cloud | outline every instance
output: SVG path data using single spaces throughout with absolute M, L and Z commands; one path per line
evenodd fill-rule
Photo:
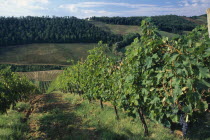
M 134 4 L 124 3 L 120 3 L 104 2 L 79 2 L 81 3 L 74 4 L 70 4 L 60 5 L 59 8 L 63 8 L 69 10 L 71 12 L 79 12 L 77 11 L 81 8 L 93 8 L 97 7 L 112 6 L 116 6 L 125 7 L 132 8 L 147 7 L 152 7 L 156 5 L 144 4 Z
M 94 16 L 116 16 L 120 15 L 121 11 L 115 12 L 103 10 L 95 10 L 92 8 L 107 7 L 113 6 L 118 7 L 124 7 L 133 9 L 146 7 L 151 8 L 155 6 L 156 5 L 146 4 L 133 4 L 125 3 L 107 2 L 79 2 L 81 3 L 71 4 L 60 5 L 59 8 L 64 9 L 68 11 L 72 14 L 74 14 L 78 17 L 82 18 Z
M 105 2 L 79 2 L 81 3 L 73 4 L 60 5 L 60 8 L 68 8 L 70 9 L 75 8 L 73 9 L 78 8 L 84 8 L 97 7 L 112 6 L 121 6 L 131 8 L 146 7 L 151 7 L 156 5 L 144 4 L 137 4 L 121 3 Z
M 183 14 L 181 15 L 191 16 L 196 15 L 200 15 L 205 13 L 206 9 L 210 7 L 210 0 L 180 0 L 178 3 L 180 11 L 177 13 Z
M 201 6 L 205 4 L 207 5 L 210 4 L 210 0 L 181 0 L 180 2 L 179 0 L 179 5 L 182 6 L 188 7 L 191 6 L 195 6 L 193 7 L 197 6 Z
M 198 15 L 204 14 L 206 9 L 210 6 L 210 0 L 178 0 L 177 5 L 173 5 L 170 3 L 160 6 L 161 5 L 143 4 L 134 4 L 126 3 L 106 2 L 81 2 L 74 4 L 70 4 L 60 5 L 59 8 L 62 9 L 67 10 L 69 13 L 81 18 L 95 16 L 144 16 L 161 15 L 172 14 L 189 16 Z M 123 10 L 115 11 L 115 12 L 108 10 L 95 10 L 98 9 L 102 9 L 101 6 L 104 9 L 108 7 L 119 7 Z
M 127 2 L 105 2 L 91 1 L 72 3 L 68 3 L 68 1 L 63 1 L 43 0 L 0 0 L 0 16 L 24 16 L 28 15 L 35 16 L 49 15 L 49 16 L 53 15 L 60 16 L 75 16 L 80 18 L 84 18 L 94 16 L 146 16 L 161 15 L 172 14 L 189 16 L 198 15 L 204 14 L 206 9 L 210 6 L 210 0 L 177 0 L 172 2 L 168 0 L 161 5 L 155 4 L 125 3 Z
M 0 16 L 16 16 L 33 15 L 35 16 L 41 14 L 40 11 L 45 10 L 47 10 L 46 5 L 50 3 L 49 0 L 0 0 Z

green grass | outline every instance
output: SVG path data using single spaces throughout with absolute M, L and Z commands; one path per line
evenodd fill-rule
M 179 37 L 179 35 L 177 34 L 167 32 L 163 31 L 159 31 L 160 35 L 165 37 L 169 37 L 167 38 L 171 39 L 175 37 Z
M 28 129 L 27 123 L 22 123 L 21 121 L 24 116 L 23 115 L 21 112 L 18 112 L 14 110 L 10 110 L 8 113 L 8 115 L 6 114 L 0 115 L 0 140 L 22 140 L 26 138 Z
M 94 101 L 90 102 L 77 95 L 66 93 L 54 92 L 54 93 L 38 95 L 36 102 L 33 106 L 34 108 L 33 112 L 31 113 L 27 122 L 25 124 L 23 121 L 24 114 L 20 112 L 13 110 L 9 110 L 8 115 L 0 115 L 0 140 L 21 140 L 28 139 L 32 140 L 43 139 L 66 140 L 90 140 L 94 139 L 99 140 L 164 140 L 178 140 L 183 138 L 171 133 L 169 129 L 148 119 L 146 120 L 147 122 L 150 134 L 148 137 L 144 137 L 144 131 L 141 123 L 138 117 L 136 118 L 128 117 L 125 112 L 119 109 L 119 114 L 120 120 L 116 120 L 116 119 L 113 107 L 108 103 L 105 104 L 103 110 L 101 109 L 98 101 Z M 202 127 L 200 123 L 196 125 L 189 131 L 187 139 L 196 139 L 194 140 L 203 139 L 210 139 L 209 128 Z M 15 109 L 20 111 L 19 108 L 27 109 L 31 106 L 28 103 L 20 102 Z M 205 126 L 209 125 L 209 116 L 207 116 L 208 121 L 203 124 Z
M 138 118 L 134 119 L 130 117 L 129 117 L 124 113 L 120 110 L 120 121 L 116 120 L 115 114 L 113 108 L 110 106 L 106 106 L 102 111 L 101 109 L 98 102 L 92 102 L 90 103 L 86 100 L 84 100 L 80 97 L 76 95 L 69 94 L 65 94 L 63 97 L 64 100 L 68 101 L 68 102 L 76 105 L 76 108 L 74 110 L 74 114 L 83 120 L 81 122 L 84 129 L 88 130 L 92 130 L 97 136 L 98 137 L 103 140 L 128 140 L 126 139 L 133 140 L 137 140 L 146 139 L 153 140 L 151 139 L 160 140 L 164 140 L 168 139 L 173 140 L 180 139 L 174 135 L 170 133 L 170 130 L 160 125 L 155 123 L 148 120 L 147 120 L 149 128 L 150 133 L 150 137 L 144 137 L 142 124 L 141 123 Z M 77 139 L 81 139 L 85 137 L 85 135 L 81 135 L 80 136 L 82 137 Z
M 202 16 L 198 16 L 197 19 L 194 19 L 204 24 L 207 24 L 207 17 L 203 15 Z
M 31 106 L 30 103 L 26 102 L 18 102 L 15 107 L 14 109 L 20 112 L 22 112 L 22 111 L 30 109 Z
M 109 31 L 115 34 L 126 35 L 124 34 L 133 33 L 138 33 L 140 32 L 140 28 L 139 26 L 127 25 L 121 25 L 107 24 L 102 22 L 92 21 L 88 21 L 93 24 L 94 24 L 94 25 L 99 27 L 107 31 Z
M 4 48 L 0 47 L 0 63 L 5 64 L 5 63 L 12 64 L 39 64 L 66 65 L 71 64 L 66 61 L 74 59 L 76 61 L 83 58 L 84 60 L 88 55 L 87 51 L 93 48 L 97 45 L 96 44 L 90 43 L 73 43 L 71 44 L 33 44 L 25 45 L 13 46 L 9 46 Z
M 94 101 L 90 103 L 86 100 L 82 99 L 80 96 L 71 94 L 64 94 L 63 99 L 77 106 L 74 110 L 74 115 L 82 119 L 81 120 L 82 126 L 86 129 L 91 128 L 96 131 L 97 136 L 105 140 L 114 140 L 118 139 L 123 140 L 123 139 L 128 140 L 126 139 L 133 140 L 139 140 L 143 139 L 148 140 L 170 140 L 183 139 L 183 138 L 177 135 L 171 134 L 170 129 L 166 128 L 161 125 L 156 123 L 149 120 L 147 120 L 150 136 L 148 137 L 143 137 L 143 133 L 144 131 L 138 117 L 135 119 L 132 118 L 127 116 L 123 111 L 120 111 L 120 121 L 116 120 L 116 119 L 113 107 L 109 105 L 105 105 L 105 107 L 102 111 L 99 104 L 99 102 Z M 200 139 L 210 140 L 210 113 L 207 113 L 206 117 L 202 119 L 201 117 L 202 122 L 203 123 L 199 122 L 189 129 L 186 140 L 189 139 L 197 140 Z M 176 130 L 176 134 L 181 132 Z M 84 137 L 83 134 L 82 137 Z
M 139 33 L 141 32 L 140 27 L 141 26 L 125 25 L 121 25 L 107 24 L 102 22 L 94 21 L 88 21 L 91 23 L 99 27 L 105 29 L 103 30 L 109 31 L 115 34 L 118 34 L 125 35 L 129 33 Z M 159 31 L 160 35 L 162 36 L 169 37 L 171 40 L 173 37 L 177 37 L 180 35 L 176 34 L 163 31 Z
M 150 137 L 144 137 L 144 131 L 141 123 L 138 118 L 136 119 L 129 117 L 121 111 L 119 112 L 120 120 L 116 120 L 114 111 L 111 106 L 105 105 L 103 110 L 100 109 L 99 103 L 94 101 L 90 103 L 88 101 L 77 95 L 54 92 L 50 94 L 44 94 L 40 102 L 37 102 L 37 106 L 32 114 L 31 114 L 29 122 L 30 128 L 30 133 L 28 135 L 30 139 L 44 139 L 67 140 L 90 140 L 94 139 L 99 140 L 157 140 L 163 140 L 168 139 L 173 140 L 180 139 L 174 135 L 170 133 L 170 130 L 162 126 L 151 121 L 147 120 L 149 128 L 150 133 Z

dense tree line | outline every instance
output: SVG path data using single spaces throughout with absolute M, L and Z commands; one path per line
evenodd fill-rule
M 182 33 L 184 31 L 189 31 L 193 30 L 196 26 L 197 25 L 193 22 L 186 20 L 183 18 L 179 16 L 173 15 L 167 15 L 165 16 L 155 16 L 151 18 L 151 20 L 158 28 L 158 29 L 169 32 L 178 33 Z
M 16 45 L 34 43 L 96 43 L 101 40 L 107 43 L 115 42 L 121 40 L 122 36 L 112 34 L 103 30 L 102 29 L 91 24 L 84 20 L 78 19 L 75 17 L 33 17 L 27 16 L 29 17 L 0 17 L 0 46 Z
M 193 22 L 187 20 L 180 16 L 172 15 L 165 15 L 163 16 L 152 16 L 151 18 L 151 22 L 152 22 L 157 26 L 159 30 L 161 30 L 169 32 L 177 33 L 181 33 L 184 31 L 190 31 L 196 27 L 196 24 Z M 93 20 L 107 23 L 108 24 L 128 25 L 140 25 L 141 21 L 149 17 L 147 17 L 141 16 L 143 17 L 91 17 L 91 20 Z
M 94 17 L 96 16 L 92 17 L 89 19 L 102 22 L 109 24 L 125 25 L 140 25 L 141 21 L 145 19 L 146 18 L 148 18 L 144 16 L 140 17 Z
M 65 66 L 51 65 L 21 65 L 5 64 L 0 64 L 0 70 L 2 69 L 6 69 L 4 68 L 10 67 L 11 71 L 14 72 L 25 72 L 40 71 L 55 70 L 61 70 L 65 68 Z

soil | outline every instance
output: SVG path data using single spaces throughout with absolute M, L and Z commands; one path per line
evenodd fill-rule
M 24 122 L 28 121 L 29 127 L 29 134 L 27 138 L 27 139 L 38 140 L 57 140 L 70 139 L 74 139 L 81 138 L 78 136 L 85 136 L 85 139 L 92 139 L 90 140 L 98 139 L 95 128 L 89 127 L 91 128 L 83 128 L 82 122 L 81 118 L 75 115 L 74 110 L 75 106 L 77 106 L 64 101 L 62 98 L 62 94 L 56 93 L 53 93 L 49 94 L 44 94 L 36 96 L 35 98 L 31 100 L 31 107 L 25 114 Z

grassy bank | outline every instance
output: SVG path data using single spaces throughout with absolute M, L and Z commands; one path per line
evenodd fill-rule
M 7 114 L 1 114 L 0 117 L 0 139 L 3 140 L 22 140 L 26 139 L 26 138 L 28 134 L 28 123 L 23 121 L 24 116 L 25 116 L 23 112 L 20 112 L 28 108 L 29 108 L 29 104 L 23 103 L 18 103 L 15 109 L 16 110 L 9 110 Z

